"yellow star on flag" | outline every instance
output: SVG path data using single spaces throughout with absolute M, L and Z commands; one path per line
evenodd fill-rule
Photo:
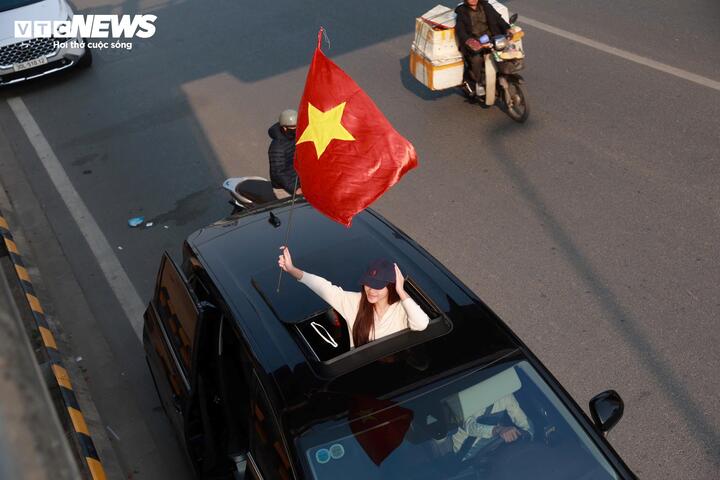
M 333 139 L 340 140 L 353 141 L 356 139 L 345 128 L 341 122 L 346 102 L 343 102 L 327 111 L 323 112 L 308 102 L 308 125 L 296 143 L 298 145 L 305 142 L 313 142 L 315 147 L 317 156 L 319 159 Z

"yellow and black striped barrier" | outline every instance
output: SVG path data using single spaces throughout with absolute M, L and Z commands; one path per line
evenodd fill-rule
M 106 476 L 79 405 L 67 371 L 64 367 L 54 336 L 49 328 L 41 305 L 36 295 L 29 275 L 11 233 L 7 222 L 0 211 L 0 233 L 15 269 L 18 279 L 31 311 L 48 356 L 49 363 L 60 391 L 63 403 L 74 432 L 80 451 L 81 457 L 85 460 L 89 473 L 93 480 L 105 480 Z

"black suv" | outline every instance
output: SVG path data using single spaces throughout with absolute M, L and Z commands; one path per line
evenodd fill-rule
M 636 478 L 603 436 L 622 416 L 623 403 L 614 391 L 603 392 L 590 402 L 591 420 L 513 332 L 475 295 L 419 245 L 373 211 L 360 213 L 349 230 L 323 217 L 305 202 L 295 204 L 290 243 L 297 263 L 349 290 L 359 290 L 358 279 L 369 261 L 382 257 L 395 260 L 407 276 L 406 289 L 432 320 L 425 332 L 403 331 L 351 350 L 345 320 L 302 284 L 285 275 L 278 292 L 277 250 L 284 240 L 291 205 L 286 201 L 234 216 L 193 233 L 185 243 L 181 270 L 166 253 L 161 262 L 155 291 L 145 315 L 144 348 L 162 403 L 200 478 L 317 479 L 567 479 Z M 513 436 L 500 434 L 514 428 Z

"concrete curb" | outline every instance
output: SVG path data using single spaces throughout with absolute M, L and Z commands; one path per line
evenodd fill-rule
M 21 313 L 17 304 L 17 288 L 13 289 L 10 284 L 12 265 L 9 255 L 0 243 L 0 372 L 0 399 L 0 479 L 75 480 L 81 477 L 77 453 L 72 448 L 67 438 L 68 434 L 59 417 L 57 404 L 48 386 L 47 372 L 41 369 L 36 351 L 31 344 L 26 325 L 31 321 L 29 312 Z
M 43 344 L 47 355 L 54 379 L 59 389 L 67 418 L 73 427 L 75 442 L 85 463 L 86 471 L 93 480 L 106 480 L 106 474 L 89 431 L 71 382 L 69 374 L 65 367 L 54 336 L 47 323 L 44 312 L 33 287 L 32 282 L 21 255 L 10 231 L 8 223 L 0 211 L 0 234 L 15 269 L 20 287 L 24 294 Z

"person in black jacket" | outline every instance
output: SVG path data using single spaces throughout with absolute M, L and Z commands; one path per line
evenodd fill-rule
M 466 0 L 455 9 L 457 16 L 455 29 L 459 47 L 464 57 L 469 64 L 478 86 L 477 90 L 478 94 L 485 94 L 481 84 L 484 78 L 484 60 L 481 50 L 480 37 L 485 34 L 491 38 L 500 35 L 506 35 L 510 26 L 487 0 Z M 466 77 L 464 87 L 470 94 L 474 94 L 475 90 L 471 88 L 470 83 Z
M 302 193 L 295 169 L 293 164 L 295 151 L 297 115 L 296 110 L 286 110 L 281 113 L 278 122 L 270 127 L 268 134 L 272 140 L 268 151 L 271 183 L 277 197 L 282 198 L 292 194 L 297 182 L 297 194 Z

